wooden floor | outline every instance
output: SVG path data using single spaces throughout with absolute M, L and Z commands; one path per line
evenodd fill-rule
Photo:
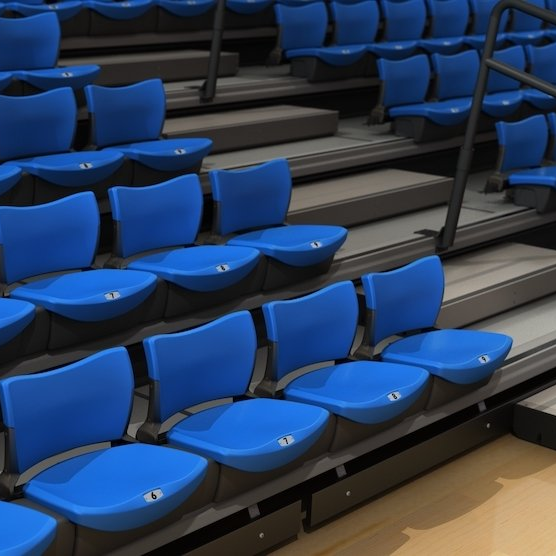
M 378 555 L 445 556 L 451 555 L 496 556 L 527 556 L 556 555 L 556 452 L 507 435 L 427 474 L 311 533 L 300 533 L 298 540 L 274 552 L 272 556 L 345 556 Z

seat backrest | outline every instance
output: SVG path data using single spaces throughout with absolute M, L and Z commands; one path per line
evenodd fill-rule
M 71 88 L 60 88 L 38 94 L 27 96 L 10 96 L 0 95 L 0 160 L 4 161 L 32 156 L 67 152 L 71 147 L 77 124 L 77 107 L 75 97 Z
M 193 173 L 172 179 L 155 185 L 143 187 L 130 187 L 118 186 L 108 190 L 113 219 L 115 224 L 114 255 L 125 258 L 135 254 L 153 249 L 193 244 L 199 231 L 203 207 L 203 197 L 199 177 Z
M 556 60 L 556 43 L 552 43 L 542 46 L 527 45 L 525 48 L 526 55 L 529 65 L 529 72 L 536 76 L 551 83 L 556 83 L 556 65 L 553 60 Z
M 0 280 L 7 284 L 30 277 L 53 272 L 91 267 L 95 254 L 99 236 L 100 220 L 97 204 L 93 192 L 82 192 L 47 204 L 25 207 L 0 206 Z
M 133 374 L 128 353 L 122 346 L 100 352 L 78 362 L 55 370 L 37 374 L 13 377 L 0 381 L 0 399 L 4 423 L 8 430 L 8 439 L 7 443 L 9 468 L 11 472 L 21 473 L 42 460 L 74 448 L 123 438 L 130 415 L 134 384 Z
M 382 89 L 381 94 L 382 105 L 386 108 L 408 104 L 421 103 L 425 101 L 429 87 L 430 81 L 430 68 L 428 58 L 424 53 L 401 60 L 389 60 L 382 58 L 377 59 L 377 66 Z
M 378 29 L 380 17 L 378 5 L 375 0 L 365 0 L 353 3 L 343 1 L 333 0 L 330 4 L 331 15 L 334 22 L 334 29 L 335 43 L 339 45 L 368 44 L 375 42 Z
M 91 140 L 93 144 L 101 148 L 106 146 L 153 140 L 159 139 L 164 125 L 166 106 L 165 93 L 162 81 L 158 79 L 151 79 L 127 86 L 115 87 L 107 87 L 95 85 L 89 85 L 84 88 L 88 108 L 91 118 Z
M 267 371 L 271 376 L 266 377 L 277 382 L 294 370 L 317 363 L 348 358 L 355 336 L 358 318 L 358 306 L 357 297 L 353 283 L 346 281 L 334 284 L 309 295 L 292 300 L 271 302 L 263 305 L 263 313 L 266 326 L 267 336 L 271 346 Z
M 276 21 L 279 27 L 279 44 L 280 48 L 286 51 L 295 49 L 319 47 L 324 44 L 328 23 L 328 16 L 326 7 L 324 2 L 312 2 L 306 5 L 288 5 L 277 3 L 274 6 Z
M 444 274 L 440 259 L 436 256 L 428 256 L 393 271 L 367 274 L 362 277 L 367 308 L 371 313 L 369 323 L 369 339 L 372 346 L 376 346 L 380 341 L 391 336 L 408 331 L 430 328 L 435 325 L 440 309 L 444 292 Z
M 499 0 L 469 0 L 470 9 L 472 18 L 472 34 L 482 35 L 485 34 L 488 28 L 489 21 L 492 10 Z M 504 32 L 507 26 L 509 15 L 509 10 L 505 10 L 502 14 L 500 20 L 498 32 L 500 33 Z
M 470 9 L 467 0 L 427 0 L 427 7 L 430 17 L 430 34 L 432 38 L 455 37 L 464 35 L 468 25 Z
M 522 71 L 525 71 L 526 62 L 524 50 L 522 46 L 517 45 L 504 49 L 494 51 L 493 56 L 494 59 L 507 64 Z M 491 93 L 503 91 L 515 90 L 520 88 L 520 82 L 516 80 L 504 75 L 499 72 L 491 70 L 489 73 L 487 83 L 487 92 Z
M 519 10 L 513 9 L 512 14 L 511 26 L 513 31 L 519 32 L 522 31 L 533 31 L 541 29 L 543 25 L 543 20 L 525 13 Z M 546 8 L 545 0 L 526 0 L 527 2 L 540 8 Z
M 547 155 L 551 160 L 556 161 L 556 113 L 550 113 L 546 115 L 548 126 L 549 136 L 549 140 L 548 151 Z
M 224 235 L 242 230 L 280 225 L 284 223 L 290 203 L 292 185 L 289 165 L 286 159 L 276 159 L 263 164 L 239 170 L 214 170 L 209 172 L 213 198 L 216 204 L 216 210 L 214 227 L 217 234 Z
M 61 35 L 60 26 L 57 15 L 49 12 L 21 18 L 0 18 L 0 71 L 41 69 L 52 68 L 56 66 L 59 52 Z
M 421 38 L 424 30 L 427 16 L 424 0 L 380 0 L 381 9 L 385 27 L 383 40 L 390 41 L 396 41 L 416 39 Z
M 541 165 L 547 149 L 548 141 L 548 132 L 547 121 L 543 115 L 538 114 L 516 122 L 497 121 L 495 125 L 499 144 L 502 149 L 499 164 L 499 171 L 504 172 L 515 169 L 536 167 Z
M 161 423 L 174 414 L 182 410 L 204 402 L 242 395 L 247 391 L 254 367 L 257 345 L 254 323 L 248 310 L 227 315 L 217 320 L 194 329 L 179 333 L 153 336 L 143 341 L 147 361 L 148 375 L 155 385 L 151 390 L 151 402 L 155 409 L 153 417 L 155 421 Z
M 434 53 L 431 57 L 433 70 L 436 75 L 436 97 L 440 100 L 461 97 L 473 96 L 474 92 L 480 64 L 479 56 L 476 50 L 468 50 L 456 54 L 446 55 Z

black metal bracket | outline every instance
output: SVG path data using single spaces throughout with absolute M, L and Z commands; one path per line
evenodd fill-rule
M 473 156 L 473 149 L 479 117 L 486 88 L 489 70 L 494 70 L 548 94 L 556 98 L 556 86 L 533 75 L 529 74 L 492 58 L 501 17 L 504 11 L 511 8 L 525 13 L 556 25 L 556 12 L 542 8 L 521 0 L 501 0 L 493 9 L 490 19 L 470 114 L 463 143 L 460 151 L 445 223 L 436 240 L 437 251 L 442 251 L 451 247 L 454 243 L 456 231 L 470 168 Z
M 215 96 L 222 45 L 222 41 L 224 29 L 224 24 L 226 0 L 217 0 L 216 11 L 215 9 L 211 47 L 208 65 L 207 77 L 199 91 L 201 102 L 212 102 Z

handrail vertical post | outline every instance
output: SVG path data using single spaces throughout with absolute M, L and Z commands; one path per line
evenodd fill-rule
M 209 102 L 213 100 L 215 96 L 218 75 L 224 26 L 226 0 L 217 0 L 216 8 L 214 17 L 211 47 L 207 74 L 207 78 L 200 88 L 200 100 L 203 102 Z

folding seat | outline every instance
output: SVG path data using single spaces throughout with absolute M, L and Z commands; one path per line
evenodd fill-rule
M 283 400 L 251 398 L 247 393 L 255 362 L 257 343 L 254 323 L 248 311 L 230 314 L 203 326 L 181 333 L 155 336 L 144 340 L 149 380 L 149 403 L 148 418 L 137 434 L 138 440 L 153 442 L 160 441 L 160 425 L 177 413 L 197 405 L 218 400 L 222 402 L 189 413 L 187 417 L 171 427 L 164 436 L 169 445 L 185 449 L 216 461 L 220 464 L 220 476 L 215 500 L 219 501 L 247 490 L 289 471 L 326 452 L 331 440 L 334 421 L 325 409 Z
M 195 246 L 203 211 L 203 195 L 198 175 L 189 174 L 156 185 L 143 187 L 115 187 L 109 190 L 115 236 L 113 258 L 107 263 L 111 266 L 151 272 L 167 281 L 169 290 L 164 317 L 171 317 L 229 301 L 260 290 L 264 276 L 264 261 L 255 248 L 217 245 Z
M 214 11 L 216 4 L 216 0 L 155 0 L 158 7 L 157 22 L 157 31 L 162 32 L 171 32 L 188 30 L 211 29 L 214 21 Z
M 0 18 L 0 71 L 9 72 L 25 86 L 24 92 L 33 92 L 53 89 L 61 87 L 70 87 L 75 90 L 81 89 L 86 85 L 93 82 L 100 71 L 100 67 L 94 64 L 78 66 L 56 67 L 57 63 L 61 37 L 60 24 L 53 9 L 49 12 L 20 18 Z
M 293 300 L 272 302 L 262 305 L 269 347 L 265 377 L 255 391 L 259 394 L 275 395 L 278 390 L 285 400 L 310 404 L 325 408 L 337 417 L 337 423 L 331 450 L 336 451 L 390 426 L 423 409 L 429 390 L 429 372 L 416 366 L 370 361 L 354 361 L 348 359 L 356 335 L 359 309 L 354 285 L 347 281 L 326 287 L 314 293 Z
M 52 543 L 56 534 L 56 520 L 50 516 L 14 503 L 0 501 L 0 553 L 7 555 L 35 555 L 43 554 Z
M 545 32 L 542 28 L 544 24 L 543 20 L 524 13 L 523 11 L 513 9 L 512 12 L 511 25 L 510 29 L 506 34 L 506 38 L 510 43 L 523 45 L 530 44 L 538 44 L 542 42 L 545 36 Z M 530 3 L 540 8 L 546 9 L 546 5 L 544 0 L 526 0 Z
M 203 158 L 208 154 L 212 146 L 212 141 L 207 138 L 181 138 L 160 140 L 165 118 L 166 103 L 163 82 L 159 79 L 151 79 L 127 86 L 115 87 L 87 86 L 85 91 L 92 129 L 92 143 L 106 153 L 123 153 L 133 164 L 133 185 L 149 185 L 175 176 L 199 171 Z M 113 183 L 123 185 L 123 183 L 114 181 Z
M 491 12 L 499 0 L 469 0 L 471 16 L 471 29 L 469 34 L 463 37 L 464 43 L 473 48 L 480 50 L 483 48 Z M 502 14 L 500 20 L 496 43 L 497 48 L 502 47 L 506 39 L 505 30 L 507 26 L 509 17 L 509 11 L 505 10 Z
M 238 170 L 211 170 L 209 175 L 215 207 L 215 212 L 213 228 L 215 236 L 219 236 L 227 245 L 256 248 L 267 257 L 267 268 L 263 289 L 272 289 L 301 281 L 328 271 L 336 252 L 344 243 L 348 232 L 344 227 L 325 225 L 285 225 L 291 194 L 292 185 L 288 162 L 284 159 L 276 159 L 260 165 Z
M 7 298 L 0 298 L 0 374 L 10 370 L 9 363 L 16 359 L 45 351 L 47 347 L 49 331 L 49 318 L 47 313 L 42 307 L 37 307 L 30 302 Z
M 117 151 L 83 152 L 69 152 L 77 125 L 77 106 L 72 89 L 66 87 L 34 95 L 18 97 L 0 95 L 0 160 L 12 162 L 34 178 L 34 203 L 46 202 L 77 191 L 92 190 L 100 198 L 105 197 L 108 186 L 115 182 L 123 184 L 131 183 L 131 168 L 125 161 L 123 154 Z
M 94 36 L 101 35 L 122 35 L 152 32 L 156 31 L 156 5 L 155 0 L 83 0 L 83 6 L 89 10 L 90 16 L 89 34 Z
M 488 179 L 487 190 L 501 190 L 504 185 L 508 186 L 507 194 L 516 205 L 536 208 L 539 213 L 545 213 L 556 209 L 556 166 L 554 166 L 554 137 L 556 133 L 556 115 L 552 112 L 548 117 L 548 123 L 543 115 L 536 115 L 520 121 L 511 123 L 497 122 L 496 128 L 499 144 L 499 154 L 495 173 Z M 551 162 L 546 163 L 545 158 L 547 154 Z
M 467 0 L 427 0 L 427 7 L 430 18 L 430 27 L 428 37 L 419 40 L 418 44 L 420 48 L 430 53 L 454 54 L 463 48 L 463 39 L 468 25 L 470 12 Z
M 74 555 L 108 554 L 115 548 L 171 523 L 211 500 L 215 486 L 215 466 L 209 464 L 205 458 L 184 451 L 126 441 L 126 432 L 133 399 L 134 380 L 130 360 L 126 348 L 119 347 L 103 351 L 78 362 L 58 369 L 37 374 L 10 378 L 0 381 L 0 400 L 5 430 L 6 459 L 2 485 L 15 495 L 20 491 L 24 498 L 64 518 L 75 526 Z M 16 483 L 24 472 L 41 463 L 41 469 L 20 486 Z M 64 454 L 70 449 L 90 447 L 72 455 Z
M 368 316 L 365 342 L 370 348 L 370 356 L 378 344 L 386 340 L 391 341 L 380 353 L 380 360 L 387 362 L 419 366 L 430 372 L 433 378 L 432 392 L 427 407 L 435 407 L 487 383 L 496 369 L 501 366 L 512 345 L 512 339 L 503 334 L 474 330 L 438 329 L 434 328 L 441 307 L 444 290 L 444 274 L 440 259 L 436 256 L 428 256 L 391 272 L 371 273 L 362 277 Z
M 300 5 L 288 5 L 280 3 L 275 4 L 274 8 L 279 29 L 278 40 L 278 48 L 270 56 L 280 59 L 282 53 L 290 63 L 291 75 L 308 78 L 309 82 L 362 76 L 366 73 L 368 47 L 364 44 L 344 43 L 333 46 L 324 46 L 328 25 L 328 15 L 325 3 L 318 1 Z M 350 9 L 369 15 L 372 19 L 374 7 L 366 2 Z M 350 8 L 346 7 L 341 8 L 336 4 L 336 14 L 347 12 Z M 369 19 L 369 37 L 372 33 L 372 28 L 378 24 Z M 356 37 L 360 38 L 360 27 L 355 28 Z M 350 40 L 349 37 L 341 36 L 340 40 Z
M 426 8 L 424 0 L 380 0 L 380 6 L 384 23 L 384 27 L 381 41 L 370 46 L 369 50 L 377 57 L 395 60 L 405 58 L 414 54 L 418 47 L 424 31 L 427 17 Z
M 458 135 L 464 132 L 472 101 L 469 95 L 473 93 L 479 62 L 475 52 L 467 51 L 458 54 L 447 56 L 437 54 L 433 55 L 438 84 L 436 93 L 437 101 L 426 101 L 431 75 L 428 56 L 421 54 L 398 61 L 382 60 L 377 61 L 381 83 L 379 104 L 371 113 L 371 123 L 382 123 L 388 119 L 392 121 L 392 130 L 398 135 L 412 138 L 417 142 L 437 140 Z
M 0 280 L 4 286 L 4 295 L 44 307 L 50 314 L 49 349 L 55 349 L 124 331 L 128 334 L 147 321 L 159 319 L 162 315 L 166 294 L 165 284 L 151 273 L 132 270 L 101 269 L 89 270 L 93 263 L 99 235 L 99 211 L 92 192 L 83 192 L 51 203 L 29 207 L 0 207 Z
M 551 43 L 544 46 L 540 46 L 526 45 L 525 51 L 529 67 L 529 72 L 534 75 L 552 84 L 556 84 L 556 64 L 553 63 L 556 56 L 556 43 Z M 523 100 L 537 110 L 547 111 L 556 109 L 556 99 L 552 96 L 533 88 L 523 89 Z
M 56 15 L 60 23 L 61 35 L 65 37 L 74 36 L 83 36 L 87 35 L 89 27 L 89 17 L 88 10 L 84 9 L 83 4 L 81 0 L 63 0 L 59 2 L 47 3 L 42 2 L 36 3 L 31 3 L 23 1 L 18 1 L 10 2 L 5 6 L 10 13 L 25 17 L 39 14 L 52 12 Z

